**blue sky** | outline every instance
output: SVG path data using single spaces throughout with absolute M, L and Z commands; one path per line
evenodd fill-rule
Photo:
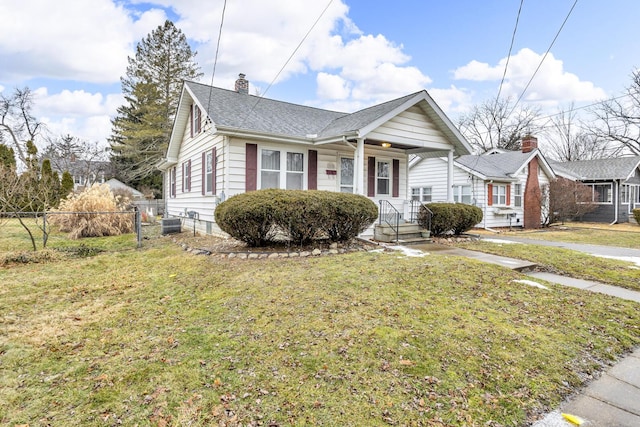
M 251 84 L 250 93 L 261 92 L 270 98 L 350 112 L 425 88 L 454 121 L 473 105 L 496 96 L 504 68 L 521 0 L 453 0 L 449 1 L 405 0 L 388 1 L 358 0 L 228 0 L 214 85 L 231 89 L 238 73 L 245 73 Z M 201 81 L 210 84 L 223 1 L 173 0 L 56 0 L 3 0 L 0 4 L 0 88 L 6 96 L 16 87 L 28 86 L 37 94 L 35 114 L 46 123 L 50 135 L 70 134 L 88 140 L 104 142 L 110 133 L 110 119 L 123 102 L 119 80 L 137 43 L 169 17 L 183 31 L 198 54 L 196 59 L 205 75 Z M 638 19 L 640 4 L 637 0 L 578 0 L 558 38 L 522 100 L 525 105 L 537 106 L 552 114 L 572 103 L 579 106 L 621 94 L 631 82 L 630 74 L 640 63 Z M 576 0 L 524 0 L 502 94 L 517 100 Z M 318 17 L 322 16 L 286 67 L 282 67 Z M 279 78 L 269 87 L 281 69 Z

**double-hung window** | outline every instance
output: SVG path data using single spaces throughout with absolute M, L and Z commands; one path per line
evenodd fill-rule
M 428 203 L 432 201 L 432 187 L 413 187 L 411 190 L 411 198 L 413 201 L 426 202 Z
M 456 185 L 453 189 L 454 202 L 459 203 L 467 204 L 471 204 L 471 185 Z
M 629 204 L 630 200 L 630 186 L 628 185 L 622 185 L 621 190 L 621 196 L 620 196 L 622 205 L 623 204 Z
M 492 204 L 495 205 L 506 205 L 506 195 L 507 191 L 506 189 L 506 185 L 493 184 Z
M 188 160 L 182 164 L 182 176 L 183 174 L 182 191 L 185 192 L 189 192 L 191 189 L 191 160 Z
M 213 173 L 214 175 L 214 163 L 216 160 L 214 157 L 213 151 L 208 151 L 205 155 L 205 161 L 203 166 L 205 169 L 204 177 L 205 179 L 205 194 L 212 194 L 214 190 L 213 188 L 214 178 Z
M 170 171 L 170 197 L 176 197 L 176 167 L 173 167 Z
M 514 206 L 517 207 L 522 207 L 522 184 L 514 184 Z
M 592 188 L 592 198 L 593 202 L 600 204 L 612 204 L 612 184 L 589 184 Z
M 390 195 L 390 189 L 391 167 L 390 162 L 386 161 L 377 161 L 376 176 L 376 193 L 379 195 Z
M 278 150 L 262 149 L 260 159 L 260 169 L 261 189 L 274 188 L 293 189 L 300 190 L 304 188 L 304 157 L 303 153 L 289 152 L 283 152 Z M 285 166 L 284 170 L 281 165 Z
M 354 193 L 354 158 L 340 158 L 340 192 L 349 193 Z

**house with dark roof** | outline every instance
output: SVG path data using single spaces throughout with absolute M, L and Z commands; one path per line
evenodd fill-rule
M 536 137 L 528 136 L 522 140 L 522 151 L 506 151 L 495 149 L 481 155 L 464 155 L 457 157 L 451 165 L 444 158 L 431 156 L 427 153 L 418 155 L 409 163 L 409 185 L 412 199 L 425 203 L 450 201 L 478 206 L 483 210 L 483 220 L 475 227 L 486 228 L 518 227 L 529 228 L 540 228 L 547 216 L 548 208 L 548 195 L 541 189 L 556 177 L 549 163 L 539 150 Z M 450 184 L 447 179 L 447 170 L 450 166 L 453 170 L 453 180 Z M 452 189 L 453 199 L 448 195 Z
M 393 210 L 400 217 L 406 217 L 411 202 L 408 181 L 409 156 L 422 153 L 446 157 L 451 163 L 454 156 L 469 154 L 472 148 L 425 90 L 351 113 L 336 112 L 259 97 L 248 93 L 248 82 L 241 73 L 232 91 L 188 81 L 184 84 L 167 152 L 158 167 L 164 174 L 164 196 L 167 216 L 181 216 L 205 233 L 219 233 L 214 217 L 216 205 L 230 196 L 253 190 L 272 188 L 349 192 L 368 196 L 382 208 Z
M 566 162 L 552 162 L 551 164 L 556 174 L 565 178 L 580 181 L 592 189 L 592 199 L 598 206 L 594 211 L 584 215 L 580 220 L 590 222 L 619 223 L 634 221 L 632 213 L 633 209 L 640 208 L 640 156 L 613 158 Z

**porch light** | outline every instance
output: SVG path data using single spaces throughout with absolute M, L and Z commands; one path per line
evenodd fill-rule
M 389 148 L 391 147 L 391 143 L 387 142 L 382 142 L 381 146 L 384 148 Z

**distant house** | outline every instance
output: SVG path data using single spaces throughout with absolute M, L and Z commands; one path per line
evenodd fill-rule
M 109 186 L 112 191 L 116 190 L 128 192 L 132 195 L 134 201 L 142 200 L 146 200 L 146 199 L 143 193 L 133 188 L 114 178 L 112 178 L 104 182 Z
M 633 220 L 632 212 L 633 208 L 640 208 L 640 156 L 626 157 L 568 162 L 552 162 L 551 164 L 556 174 L 565 178 L 580 181 L 592 189 L 592 199 L 598 206 L 596 210 L 583 216 L 580 220 L 589 222 L 622 223 Z
M 529 136 L 522 141 L 522 151 L 511 151 L 495 150 L 479 155 L 462 155 L 453 161 L 453 181 L 450 185 L 446 179 L 448 164 L 444 158 L 419 156 L 412 160 L 409 169 L 409 185 L 412 198 L 423 202 L 454 202 L 479 206 L 483 212 L 483 220 L 475 227 L 488 228 L 513 227 L 539 228 L 546 215 L 548 207 L 548 198 L 540 189 L 556 177 L 546 158 L 538 151 L 537 138 Z M 451 186 L 453 197 L 448 196 Z
M 52 169 L 58 173 L 60 178 L 65 171 L 70 173 L 73 179 L 74 185 L 74 190 L 78 191 L 97 183 L 102 184 L 114 176 L 113 168 L 110 162 L 106 161 L 90 160 L 84 160 L 77 158 L 74 154 L 68 158 L 50 158 Z
M 348 114 L 252 96 L 248 92 L 249 83 L 242 73 L 236 82 L 234 91 L 185 81 L 166 156 L 157 167 L 164 173 L 164 196 L 167 216 L 181 216 L 205 233 L 221 232 L 215 223 L 214 212 L 217 204 L 231 196 L 249 191 L 270 188 L 348 192 L 367 196 L 380 206 L 404 216 L 408 208 L 410 193 L 407 185 L 409 154 L 424 153 L 447 157 L 451 163 L 454 156 L 467 154 L 471 151 L 468 143 L 425 90 Z

